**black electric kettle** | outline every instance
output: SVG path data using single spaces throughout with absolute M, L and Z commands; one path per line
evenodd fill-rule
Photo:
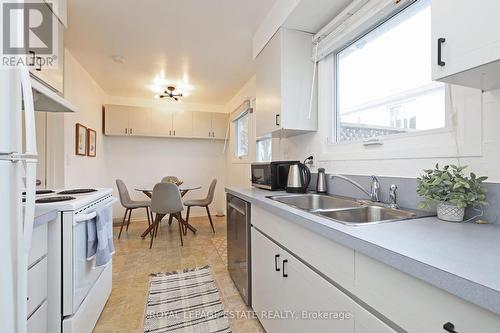
M 287 181 L 286 192 L 291 193 L 305 193 L 308 187 L 311 180 L 311 176 L 309 168 L 305 164 L 301 163 L 290 164 L 289 168 L 288 177 Z

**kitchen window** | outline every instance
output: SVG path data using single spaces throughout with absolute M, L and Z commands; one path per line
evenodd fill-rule
M 256 161 L 259 162 L 266 162 L 271 161 L 272 157 L 272 138 L 264 138 L 256 141 Z
M 235 126 L 235 157 L 241 158 L 248 155 L 249 145 L 249 114 L 247 110 L 240 115 L 233 121 Z
M 431 25 L 430 0 L 420 0 L 400 11 L 334 54 L 335 92 L 333 138 L 333 142 L 348 142 L 366 140 L 376 137 L 417 132 L 445 127 L 445 84 L 431 81 Z

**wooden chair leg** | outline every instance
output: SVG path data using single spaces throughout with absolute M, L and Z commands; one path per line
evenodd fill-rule
M 191 206 L 188 206 L 187 208 L 187 212 L 185 222 L 186 224 L 183 229 L 184 229 L 184 235 L 187 235 L 187 229 L 188 229 L 186 225 L 189 223 L 189 219 Z
M 128 220 L 126 228 L 126 231 L 128 231 L 130 222 L 132 209 L 129 209 L 129 213 Z
M 168 224 L 171 225 L 173 221 L 173 216 L 171 213 L 169 216 Z
M 156 214 L 155 220 L 153 224 L 153 226 L 154 226 L 152 230 L 153 232 L 151 235 L 150 246 L 150 250 L 152 247 L 153 241 L 155 237 L 154 232 L 156 227 L 156 230 L 159 224 L 159 223 L 164 215 L 160 214 Z
M 121 227 L 119 232 L 118 239 L 120 239 L 121 235 L 126 219 L 127 213 L 128 213 L 128 209 L 126 209 L 123 219 Z
M 181 244 L 182 247 L 183 245 L 183 231 L 184 227 L 183 229 L 182 217 L 180 213 L 178 213 L 178 218 L 179 232 Z
M 146 210 L 148 222 L 148 227 L 150 227 L 153 222 L 152 213 L 150 215 L 150 211 L 149 207 L 146 207 Z M 151 235 L 153 231 L 150 231 L 150 233 Z
M 211 215 L 209 209 L 209 207 L 207 206 L 205 206 L 207 213 L 210 223 L 212 229 L 214 234 L 215 234 L 215 231 Z

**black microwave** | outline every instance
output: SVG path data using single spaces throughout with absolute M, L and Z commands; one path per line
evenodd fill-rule
M 287 182 L 289 167 L 292 163 L 293 164 L 299 163 L 299 161 L 275 161 L 271 162 L 267 162 L 251 163 L 251 176 L 252 186 L 273 191 L 278 190 L 284 190 L 286 186 Z

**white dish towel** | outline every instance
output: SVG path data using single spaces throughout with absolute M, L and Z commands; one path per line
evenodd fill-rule
M 112 206 L 106 206 L 96 212 L 96 217 L 87 221 L 87 260 L 93 260 L 95 257 L 95 267 L 106 266 L 111 260 L 112 256 L 115 252 L 113 240 L 112 219 Z

